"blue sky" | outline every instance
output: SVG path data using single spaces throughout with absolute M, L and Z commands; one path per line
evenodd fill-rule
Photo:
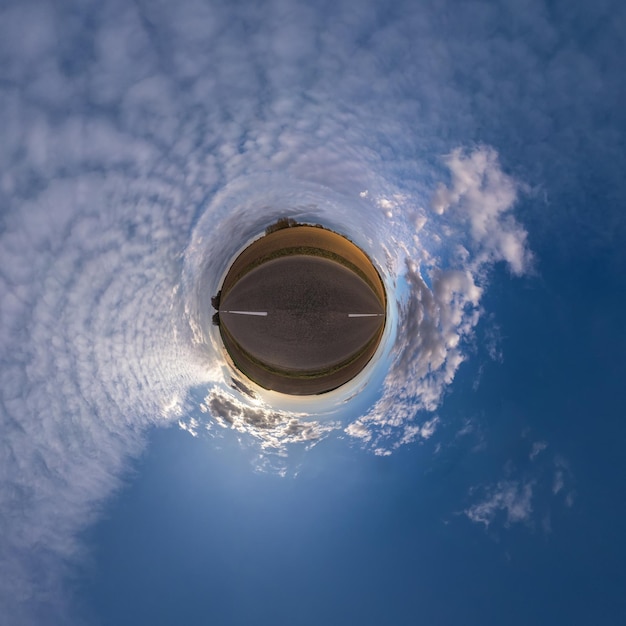
M 624 40 L 626 11 L 619 1 L 378 2 L 194 1 L 153 4 L 73 1 L 0 3 L 0 434 L 0 613 L 7 624 L 266 623 L 584 624 L 624 622 L 623 460 L 626 191 Z M 387 282 L 392 323 L 381 355 L 358 383 L 323 401 L 302 403 L 233 386 L 206 305 L 235 251 L 285 213 L 345 232 L 371 255 Z

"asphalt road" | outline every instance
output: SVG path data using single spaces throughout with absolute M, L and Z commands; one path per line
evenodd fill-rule
M 364 352 L 380 333 L 384 324 L 384 308 L 379 298 L 365 281 L 338 262 L 311 256 L 295 255 L 268 261 L 244 275 L 228 292 L 220 305 L 220 321 L 229 335 L 245 353 L 273 368 L 289 371 L 293 374 L 331 370 Z
M 378 296 L 381 302 L 385 302 L 384 288 L 379 276 L 371 261 L 361 249 L 345 237 L 327 229 L 303 225 L 277 231 L 256 240 L 240 253 L 231 266 L 221 288 L 223 296 L 250 270 L 259 265 L 259 261 L 282 250 L 306 247 L 313 249 L 318 249 L 336 255 L 338 260 L 343 260 L 344 265 L 350 265 L 362 273 Z

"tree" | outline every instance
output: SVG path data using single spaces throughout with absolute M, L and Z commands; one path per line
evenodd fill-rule
M 299 225 L 297 221 L 292 218 L 280 218 L 273 224 L 269 226 L 265 229 L 265 234 L 268 235 L 271 233 L 287 228 L 293 227 Z

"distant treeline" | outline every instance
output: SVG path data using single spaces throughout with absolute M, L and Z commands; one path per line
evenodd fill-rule
M 298 222 L 292 218 L 280 218 L 274 223 L 268 226 L 265 230 L 265 234 L 268 235 L 274 232 L 284 229 L 293 227 L 304 226 L 308 226 L 328 230 L 320 224 L 307 224 Z

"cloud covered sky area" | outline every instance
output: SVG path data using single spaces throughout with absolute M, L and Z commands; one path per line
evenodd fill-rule
M 0 8 L 0 391 L 0 611 L 11 624 L 68 623 L 65 575 L 84 556 L 78 534 L 96 519 L 132 459 L 142 451 L 149 427 L 180 423 L 192 431 L 201 419 L 259 434 L 263 442 L 313 441 L 336 429 L 382 456 L 410 442 L 429 439 L 442 422 L 437 410 L 461 364 L 471 355 L 493 271 L 504 268 L 512 288 L 542 271 L 533 250 L 547 246 L 563 264 L 574 255 L 612 251 L 626 235 L 623 207 L 626 164 L 623 54 L 626 13 L 621 2 L 543 2 L 365 1 L 172 2 L 70 1 L 1 3 Z M 264 407 L 256 413 L 213 386 L 195 405 L 189 392 L 214 383 L 218 367 L 199 343 L 185 277 L 227 261 L 217 251 L 235 249 L 267 224 L 254 190 L 266 190 L 277 175 L 292 186 L 280 198 L 305 208 L 310 188 L 323 196 L 350 199 L 350 209 L 329 200 L 323 214 L 334 225 L 351 229 L 382 265 L 397 292 L 398 342 L 394 343 L 374 403 L 344 421 L 308 424 Z M 511 524 L 529 519 L 538 477 L 510 472 L 478 488 L 463 515 L 487 527 L 500 514 Z M 542 478 L 546 491 L 565 499 L 572 472 L 549 444 L 532 448 L 537 459 L 549 458 Z M 192 266 L 201 242 L 217 257 Z M 224 198 L 240 199 L 238 214 Z

